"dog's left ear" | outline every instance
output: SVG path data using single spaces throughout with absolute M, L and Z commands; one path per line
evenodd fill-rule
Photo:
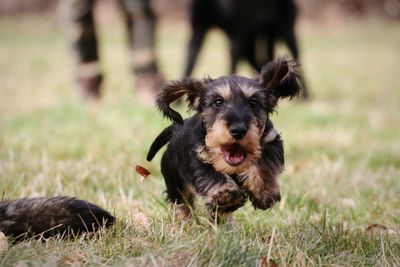
M 260 81 L 266 89 L 268 91 L 272 93 L 275 97 L 280 98 L 285 98 L 289 97 L 290 99 L 298 95 L 301 89 L 301 86 L 299 82 L 298 65 L 294 60 L 289 60 L 285 57 L 281 57 L 265 65 L 262 69 L 260 77 Z
M 199 98 L 205 87 L 205 83 L 206 83 L 208 79 L 199 80 L 190 78 L 185 78 L 181 80 L 176 80 L 171 82 L 165 83 L 162 87 L 157 97 L 157 105 L 163 115 L 171 120 L 175 123 L 183 123 L 183 119 L 181 115 L 176 111 L 170 107 L 171 103 L 177 100 L 186 94 L 187 96 L 188 105 L 189 109 L 197 109 L 199 104 Z

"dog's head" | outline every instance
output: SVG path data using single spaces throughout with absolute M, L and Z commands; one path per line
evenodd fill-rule
M 212 164 L 217 171 L 229 174 L 240 173 L 247 169 L 260 155 L 260 139 L 264 132 L 264 128 L 269 114 L 273 112 L 279 98 L 294 97 L 299 93 L 300 87 L 296 70 L 296 63 L 285 58 L 279 58 L 263 67 L 261 74 L 251 79 L 235 75 L 221 77 L 217 79 L 210 78 L 199 80 L 187 78 L 164 85 L 157 99 L 158 106 L 165 116 L 177 123 L 183 123 L 181 115 L 170 107 L 171 103 L 186 94 L 189 108 L 195 110 L 200 113 L 207 131 L 205 142 L 205 146 L 199 149 L 200 156 L 203 160 Z

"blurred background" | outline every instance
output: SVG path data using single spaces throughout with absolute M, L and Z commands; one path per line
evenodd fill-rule
M 369 16 L 373 15 L 395 19 L 399 19 L 400 14 L 399 5 L 399 1 L 395 0 L 310 0 L 298 0 L 297 2 L 302 12 L 303 16 L 311 18 L 325 18 L 327 14 L 351 16 Z M 53 13 L 61 0 L 29 0 L 23 1 L 3 0 L 0 4 L 1 16 L 9 15 L 7 16 L 26 14 L 34 14 Z M 189 4 L 189 0 L 155 0 L 153 4 L 159 16 L 163 18 L 175 18 L 184 19 L 187 15 L 187 7 Z M 113 1 L 102 0 L 103 4 Z
M 5 197 L 71 195 L 90 200 L 112 211 L 122 219 L 137 208 L 154 218 L 162 217 L 169 212 L 163 200 L 164 183 L 159 170 L 160 154 L 151 163 L 144 161 L 147 150 L 156 135 L 169 124 L 153 107 L 138 97 L 137 78 L 132 73 L 127 31 L 116 1 L 99 0 L 94 11 L 99 42 L 100 70 L 104 75 L 101 98 L 97 102 L 87 101 L 81 97 L 74 78 L 74 60 L 71 50 L 62 2 L 54 0 L 0 0 L 0 193 Z M 286 169 L 281 177 L 282 202 L 269 212 L 255 211 L 248 204 L 235 214 L 240 221 L 251 222 L 249 227 L 271 230 L 272 225 L 278 225 L 282 233 L 313 231 L 309 224 L 324 217 L 332 225 L 339 221 L 346 230 L 364 229 L 372 223 L 379 223 L 399 233 L 400 219 L 400 8 L 400 0 L 296 0 L 299 11 L 296 27 L 303 71 L 310 94 L 309 100 L 282 101 L 272 119 L 285 141 Z M 159 71 L 164 81 L 182 77 L 190 34 L 189 17 L 189 0 L 153 0 L 152 4 L 157 20 L 155 34 L 155 49 Z M 193 75 L 197 77 L 227 75 L 229 70 L 229 46 L 227 38 L 221 30 L 215 29 L 208 33 Z M 152 171 L 152 177 L 142 183 L 134 168 L 137 163 Z M 345 252 L 339 258 L 334 255 L 326 260 L 338 259 L 345 264 L 358 259 L 355 254 Z M 254 71 L 243 61 L 237 70 L 244 75 L 253 75 Z M 286 54 L 289 50 L 280 43 L 276 54 Z M 382 255 L 371 246 L 372 253 L 364 252 L 369 255 Z

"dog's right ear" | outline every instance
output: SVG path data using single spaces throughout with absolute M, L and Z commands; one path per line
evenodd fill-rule
M 181 115 L 170 107 L 171 103 L 177 100 L 186 94 L 187 96 L 188 105 L 189 109 L 197 109 L 199 104 L 200 95 L 204 89 L 206 80 L 200 80 L 189 78 L 185 78 L 181 80 L 177 80 L 170 82 L 166 83 L 162 86 L 160 91 L 157 97 L 157 105 L 159 109 L 163 114 L 166 117 L 173 121 L 173 122 L 183 124 L 183 119 Z

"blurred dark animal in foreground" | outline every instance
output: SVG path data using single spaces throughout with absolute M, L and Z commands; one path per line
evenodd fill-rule
M 230 55 L 231 61 L 230 70 L 231 74 L 236 72 L 238 61 L 242 59 L 246 60 L 255 70 L 260 71 L 262 66 L 266 63 L 274 59 L 274 49 L 278 40 L 284 41 L 295 59 L 299 59 L 299 51 L 295 33 L 295 23 L 297 14 L 297 10 L 293 0 L 193 0 L 190 11 L 192 35 L 190 41 L 185 71 L 183 76 L 190 76 L 192 72 L 204 39 L 206 34 L 211 28 L 216 27 L 222 29 L 229 39 L 230 45 Z M 307 97 L 308 93 L 302 79 L 302 84 L 304 88 L 303 96 Z
M 25 198 L 14 200 L 0 202 L 0 231 L 7 235 L 12 236 L 17 239 L 22 239 L 26 237 L 49 237 L 59 234 L 64 237 L 73 236 L 77 234 L 97 231 L 102 227 L 109 227 L 114 224 L 115 219 L 111 214 L 98 206 L 92 203 L 83 200 L 79 200 L 72 197 L 54 197 L 50 198 Z
M 270 116 L 276 107 L 279 99 L 295 97 L 299 92 L 300 88 L 298 81 L 296 63 L 284 58 L 280 58 L 267 64 L 257 76 L 252 79 L 236 75 L 225 76 L 215 79 L 208 78 L 200 80 L 188 78 L 168 83 L 163 86 L 157 98 L 157 103 L 164 116 L 172 120 L 173 124 L 166 128 L 153 142 L 147 156 L 147 160 L 152 160 L 161 147 L 169 143 L 161 161 L 161 170 L 166 184 L 168 201 L 184 216 L 190 216 L 195 196 L 199 195 L 203 198 L 212 219 L 229 216 L 229 214 L 244 205 L 248 197 L 255 208 L 270 209 L 280 198 L 278 176 L 284 169 L 283 141 L 270 120 Z M 180 114 L 171 108 L 170 104 L 186 94 L 189 108 L 197 112 L 191 117 L 184 120 Z

